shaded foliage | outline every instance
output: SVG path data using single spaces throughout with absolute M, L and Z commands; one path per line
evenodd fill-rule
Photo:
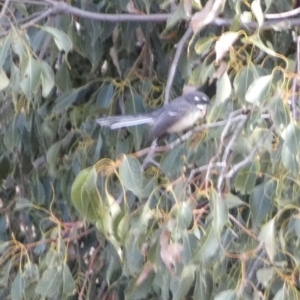
M 0 245 L 1 299 L 73 299 L 297 299 L 299 292 L 299 158 L 300 133 L 298 96 L 299 44 L 295 1 L 192 1 L 73 1 L 70 5 L 50 0 L 37 2 L 13 0 L 3 3 L 1 11 L 0 69 L 0 172 L 1 186 Z M 195 127 L 180 137 L 172 135 L 160 140 L 154 149 L 149 148 L 147 125 L 113 131 L 98 126 L 94 119 L 109 114 L 130 114 L 150 112 L 163 105 L 167 94 L 171 100 L 191 88 L 200 88 L 210 96 L 211 100 L 206 120 L 199 120 Z M 171 66 L 177 71 L 172 77 Z M 290 13 L 282 16 L 276 14 L 282 12 Z M 176 53 L 180 54 L 176 65 Z

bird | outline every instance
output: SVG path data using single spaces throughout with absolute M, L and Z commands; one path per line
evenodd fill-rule
M 210 99 L 206 94 L 200 91 L 194 91 L 185 94 L 174 99 L 174 100 L 153 112 L 147 114 L 127 115 L 107 116 L 96 119 L 96 122 L 101 126 L 108 127 L 113 130 L 133 126 L 144 124 L 150 125 L 150 139 L 153 140 L 158 138 L 166 134 L 179 133 L 193 126 L 197 120 L 206 116 L 207 109 Z

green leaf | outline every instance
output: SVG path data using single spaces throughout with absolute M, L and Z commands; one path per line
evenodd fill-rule
M 210 48 L 212 44 L 215 40 L 217 38 L 213 37 L 205 37 L 201 38 L 196 42 L 194 47 L 195 51 L 198 55 L 204 55 Z
M 230 209 L 235 208 L 246 204 L 245 202 L 240 199 L 240 198 L 235 195 L 231 194 L 233 193 L 228 193 L 225 198 L 224 201 L 226 204 L 229 210 Z
M 196 277 L 194 293 L 194 299 L 211 299 L 211 295 L 213 290 L 213 279 L 210 273 L 204 268 L 198 268 L 197 272 L 196 273 Z
M 209 264 L 213 259 L 220 248 L 219 237 L 218 237 L 215 229 L 214 228 L 210 228 L 207 232 L 205 236 L 201 238 L 201 242 L 193 258 L 193 263 L 197 264 L 200 263 Z
M 227 290 L 226 290 L 219 293 L 214 297 L 214 300 L 234 300 L 238 299 L 237 295 L 235 291 L 231 289 Z
M 83 218 L 92 223 L 97 221 L 101 216 L 101 210 L 103 209 L 102 200 L 98 191 L 97 186 L 97 173 L 94 167 L 93 167 L 82 170 L 78 175 L 72 185 L 71 194 L 71 198 L 73 203 L 77 210 Z
M 264 102 L 268 93 L 270 88 L 270 84 L 272 80 L 272 75 L 268 75 L 257 78 L 253 81 L 247 90 L 245 98 L 247 102 L 249 102 L 258 105 L 264 104 Z
M 44 298 L 51 298 L 56 297 L 59 295 L 59 291 L 61 287 L 61 285 L 63 281 L 63 277 L 62 268 L 48 268 L 43 272 L 41 280 L 38 283 L 36 287 L 36 293 L 40 295 Z
M 130 156 L 126 155 L 123 155 L 121 164 L 119 168 L 119 171 L 121 182 L 125 187 L 127 189 L 133 192 L 136 196 L 140 197 L 144 194 L 142 193 L 143 187 L 143 176 L 139 162 L 134 158 Z
M 10 82 L 5 72 L 1 67 L 0 70 L 0 91 L 6 88 L 6 86 L 7 88 Z
M 44 61 L 43 60 L 41 65 L 42 67 L 41 75 L 42 89 L 42 96 L 46 98 L 50 93 L 54 86 L 54 73 L 51 67 Z
M 75 282 L 69 268 L 67 264 L 64 264 L 63 267 L 63 271 L 62 278 L 63 276 L 62 285 L 63 292 L 62 292 L 65 297 L 73 295 L 73 294 L 75 290 Z
M 228 221 L 228 208 L 225 201 L 217 193 L 214 189 L 210 189 L 210 202 L 212 206 L 212 211 L 213 221 L 212 225 L 218 238 L 222 237 L 221 236 L 222 231 L 225 225 Z
M 248 166 L 242 169 L 238 174 L 235 181 L 235 189 L 243 194 L 250 194 L 253 190 L 255 183 L 257 179 L 260 167 L 259 162 L 256 158 L 249 167 Z
M 172 150 L 164 154 L 161 160 L 161 168 L 164 174 L 165 173 L 169 178 L 176 177 L 182 173 L 183 167 L 183 158 L 187 153 L 187 151 L 185 145 L 181 145 L 176 147 Z
M 275 219 L 273 218 L 265 224 L 263 225 L 259 234 L 258 237 L 259 240 L 264 243 L 265 248 L 271 262 L 275 261 L 274 260 L 274 258 L 277 252 L 277 246 L 275 236 Z
M 173 280 L 173 285 L 171 282 L 171 291 L 173 296 L 172 299 L 175 300 L 181 300 L 185 298 L 186 295 L 187 297 L 188 292 L 194 281 L 195 273 L 195 266 L 191 265 L 185 265 L 180 278 L 179 282 L 178 284 L 178 280 L 173 277 L 176 280 Z
M 295 154 L 299 152 L 300 140 L 300 126 L 294 123 L 295 122 L 290 122 L 285 131 L 284 131 L 282 135 L 284 139 L 284 147 L 288 147 L 289 151 Z
M 11 288 L 11 293 L 10 293 L 12 300 L 22 300 L 23 298 L 23 294 L 25 287 L 25 283 L 20 270 L 19 270 L 17 274 L 12 283 Z
M 114 87 L 112 83 L 106 84 L 106 83 L 102 85 L 102 87 L 98 90 L 96 101 L 98 106 L 101 107 L 106 108 L 110 106 L 113 98 L 114 92 Z
M 55 43 L 60 51 L 64 51 L 67 55 L 72 48 L 72 42 L 70 38 L 67 34 L 60 30 L 56 28 L 47 26 L 41 26 L 41 29 L 47 32 L 53 36 Z
M 254 66 L 256 67 L 245 67 L 240 70 L 239 71 L 236 75 L 234 79 L 234 83 L 233 84 L 235 92 L 240 100 L 244 100 L 245 98 L 246 93 L 249 87 L 254 80 L 259 77 L 266 75 L 266 72 L 261 68 Z
M 10 46 L 11 46 L 11 40 L 10 36 L 8 36 L 0 40 L 1 45 L 0 46 L 0 64 L 1 70 L 3 65 L 6 62 L 7 58 L 8 51 Z
M 58 113 L 63 111 L 69 108 L 75 101 L 80 100 L 84 98 L 90 85 L 90 82 L 89 84 L 65 93 L 66 94 L 63 94 L 56 99 L 56 103 L 53 109 L 54 112 Z
M 32 95 L 35 91 L 39 84 L 41 79 L 41 64 L 36 60 L 29 55 L 28 54 L 27 58 L 22 61 L 21 68 L 21 78 L 20 85 L 22 90 L 27 98 L 28 99 L 30 99 Z
M 186 15 L 183 4 L 181 1 L 180 3 L 177 7 L 175 11 L 173 12 L 171 16 L 167 21 L 166 27 L 165 31 L 170 29 L 176 25 L 178 23 L 185 19 L 186 19 Z
M 221 78 L 217 81 L 217 88 L 216 101 L 218 104 L 223 103 L 230 98 L 232 90 L 230 79 L 226 71 Z
M 288 125 L 290 121 L 290 114 L 287 107 L 284 104 L 284 102 L 282 98 L 279 94 L 277 94 L 270 100 L 269 109 L 271 116 L 271 118 L 275 126 L 278 133 L 282 133 Z

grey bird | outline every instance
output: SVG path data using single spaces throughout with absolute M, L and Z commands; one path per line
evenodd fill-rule
M 109 127 L 114 130 L 116 129 L 144 124 L 150 124 L 150 140 L 155 139 L 167 133 L 168 134 L 181 132 L 193 126 L 198 119 L 205 117 L 207 110 L 207 106 L 210 100 L 206 94 L 200 91 L 195 91 L 176 98 L 171 102 L 155 111 L 147 114 L 109 116 L 100 118 L 96 120 L 99 125 Z

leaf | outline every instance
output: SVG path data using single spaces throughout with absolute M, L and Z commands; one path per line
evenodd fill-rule
M 143 182 L 143 177 L 140 164 L 139 163 L 136 159 L 130 156 L 124 155 L 123 155 L 121 164 L 119 168 L 119 172 L 122 184 L 126 187 L 125 188 L 133 192 L 136 196 L 140 197 L 142 196 Z
M 96 182 L 97 178 L 97 173 L 94 167 L 92 167 L 83 170 L 77 175 L 72 185 L 71 194 L 71 198 L 74 205 L 77 210 L 84 219 L 92 223 L 97 221 L 101 216 L 101 212 L 102 208 L 100 195 L 98 191 Z
M 265 224 L 262 227 L 258 236 L 258 239 L 262 242 L 263 242 L 267 253 L 272 263 L 274 260 L 274 258 L 277 252 L 277 248 L 275 236 L 275 219 L 273 218 Z
M 220 239 L 222 231 L 225 225 L 228 221 L 228 208 L 225 201 L 217 193 L 214 189 L 210 189 L 210 200 L 212 207 L 212 211 L 213 221 L 212 226 L 215 232 L 219 239 Z
M 250 201 L 249 201 L 251 212 L 251 216 L 254 230 L 258 230 L 256 229 L 259 228 L 262 221 L 269 213 L 272 207 L 271 198 L 272 200 L 275 193 L 277 184 L 277 182 L 276 181 L 271 179 L 255 186 L 250 196 Z
M 264 15 L 261 7 L 260 2 L 259 0 L 255 0 L 251 3 L 251 7 L 252 13 L 253 13 L 255 17 L 258 22 L 259 27 L 261 27 L 263 25 L 264 19 Z
M 214 228 L 210 228 L 207 232 L 205 236 L 201 238 L 201 244 L 199 245 L 194 257 L 193 258 L 193 263 L 197 264 L 200 263 L 209 264 L 213 259 L 220 247 L 219 239 Z
M 245 95 L 249 87 L 254 80 L 259 77 L 262 76 L 266 75 L 266 73 L 262 68 L 256 67 L 245 67 L 241 69 L 240 69 L 236 75 L 234 79 L 234 83 L 233 84 L 235 92 L 240 99 L 243 100 L 245 99 Z
M 51 67 L 44 61 L 43 60 L 41 64 L 42 68 L 41 74 L 42 90 L 42 96 L 46 98 L 50 93 L 54 86 L 54 73 Z
M 196 274 L 195 286 L 194 293 L 194 299 L 211 299 L 211 295 L 213 290 L 213 279 L 211 275 L 208 271 L 203 268 L 198 268 Z
M 237 299 L 237 295 L 235 291 L 236 290 L 228 289 L 230 290 L 226 290 L 219 293 L 214 297 L 214 300 L 235 300 Z
M 87 84 L 87 85 L 81 87 L 65 93 L 60 96 L 56 99 L 56 103 L 53 109 L 54 112 L 58 113 L 63 111 L 67 109 L 76 101 L 85 97 L 87 90 L 90 85 L 91 84 Z
M 198 55 L 204 55 L 210 48 L 215 39 L 215 37 L 202 37 L 204 38 L 200 38 L 196 43 L 194 47 L 195 51 Z
M 196 267 L 190 264 L 189 265 L 185 265 L 180 278 L 180 279 L 178 284 L 178 280 L 174 278 L 173 285 L 171 282 L 171 288 L 172 296 L 173 294 L 172 300 L 181 300 L 185 298 L 186 295 L 187 297 L 188 292 L 194 281 L 195 274 L 195 269 Z
M 59 291 L 61 287 L 61 282 L 62 284 L 63 280 L 62 268 L 48 268 L 43 272 L 42 277 L 38 283 L 35 290 L 37 294 L 41 295 L 43 299 L 44 298 L 51 298 L 56 297 L 59 295 Z
M 247 91 L 245 97 L 246 101 L 254 104 L 259 105 L 263 104 L 268 93 L 270 88 L 270 84 L 272 80 L 272 75 L 266 75 L 268 76 L 263 76 L 256 79 L 252 82 Z
M 8 51 L 11 45 L 11 40 L 10 36 L 8 36 L 1 40 L 0 53 L 0 65 L 1 69 L 5 62 L 6 62 L 7 58 Z M 3 42 L 4 39 L 4 44 Z
M 217 41 L 215 46 L 216 58 L 216 62 L 219 63 L 224 56 L 230 49 L 234 43 L 237 39 L 239 35 L 239 33 L 235 32 L 228 31 L 228 32 L 223 33 Z
M 186 18 L 186 15 L 183 4 L 184 3 L 180 2 L 176 9 L 171 15 L 167 22 L 166 26 L 165 31 L 170 29 L 176 25 L 176 24 L 180 22 Z
M 19 270 L 16 276 L 13 281 L 11 286 L 11 290 L 10 294 L 12 299 L 15 300 L 22 300 L 23 298 L 23 294 L 25 287 L 25 283 L 20 270 Z
M 231 83 L 228 75 L 226 71 L 217 82 L 217 89 L 216 100 L 218 104 L 223 103 L 230 98 L 232 90 Z
M 113 98 L 114 92 L 114 88 L 113 84 L 109 83 L 110 84 L 103 84 L 101 88 L 99 90 L 97 94 L 97 99 L 96 101 L 98 106 L 100 107 L 107 108 L 111 103 Z
M 21 68 L 21 77 L 20 86 L 25 95 L 27 99 L 30 99 L 33 93 L 34 93 L 40 82 L 41 68 L 41 64 L 35 59 L 28 55 L 27 58 L 22 61 Z
M 69 268 L 67 264 L 64 264 L 63 267 L 63 271 L 62 278 L 63 276 L 62 284 L 63 294 L 65 297 L 73 295 L 75 288 L 75 282 Z
M 0 91 L 6 89 L 4 88 L 8 87 L 10 82 L 4 70 L 1 67 L 0 72 Z
M 274 281 L 274 275 L 276 274 L 276 270 L 274 270 L 274 267 L 263 267 L 265 268 L 258 269 L 256 273 L 256 276 L 259 283 L 261 283 L 264 288 L 267 288 L 269 284 L 270 284 L 273 279 Z M 284 299 L 283 297 L 282 299 Z
M 245 202 L 240 199 L 240 198 L 235 195 L 231 194 L 233 193 L 228 193 L 225 198 L 224 201 L 226 204 L 229 210 L 230 209 L 235 208 L 246 204 Z
M 60 51 L 64 51 L 67 55 L 72 48 L 72 42 L 70 38 L 67 34 L 60 30 L 56 28 L 47 26 L 41 26 L 41 29 L 47 32 L 53 36 L 55 43 Z
M 287 127 L 290 121 L 290 116 L 289 112 L 287 108 L 284 104 L 282 97 L 278 94 L 277 94 L 270 100 L 269 109 L 271 116 L 271 118 L 276 128 L 277 132 L 281 134 L 286 127 Z
M 254 161 L 252 161 L 251 165 L 244 168 L 239 172 L 236 178 L 234 186 L 235 186 L 235 189 L 243 194 L 251 194 L 255 185 L 255 183 L 257 179 L 260 167 L 259 162 L 256 158 Z
M 289 152 L 293 153 L 297 154 L 299 150 L 300 146 L 300 127 L 299 125 L 294 123 L 295 122 L 290 122 L 287 127 L 285 131 L 282 134 L 283 139 L 284 137 L 284 147 L 286 147 L 291 151 Z
M 187 152 L 185 145 L 181 145 L 176 147 L 172 150 L 164 154 L 161 160 L 161 168 L 162 170 L 167 176 L 172 178 L 181 174 L 183 166 L 183 162 L 182 160 L 185 155 Z

